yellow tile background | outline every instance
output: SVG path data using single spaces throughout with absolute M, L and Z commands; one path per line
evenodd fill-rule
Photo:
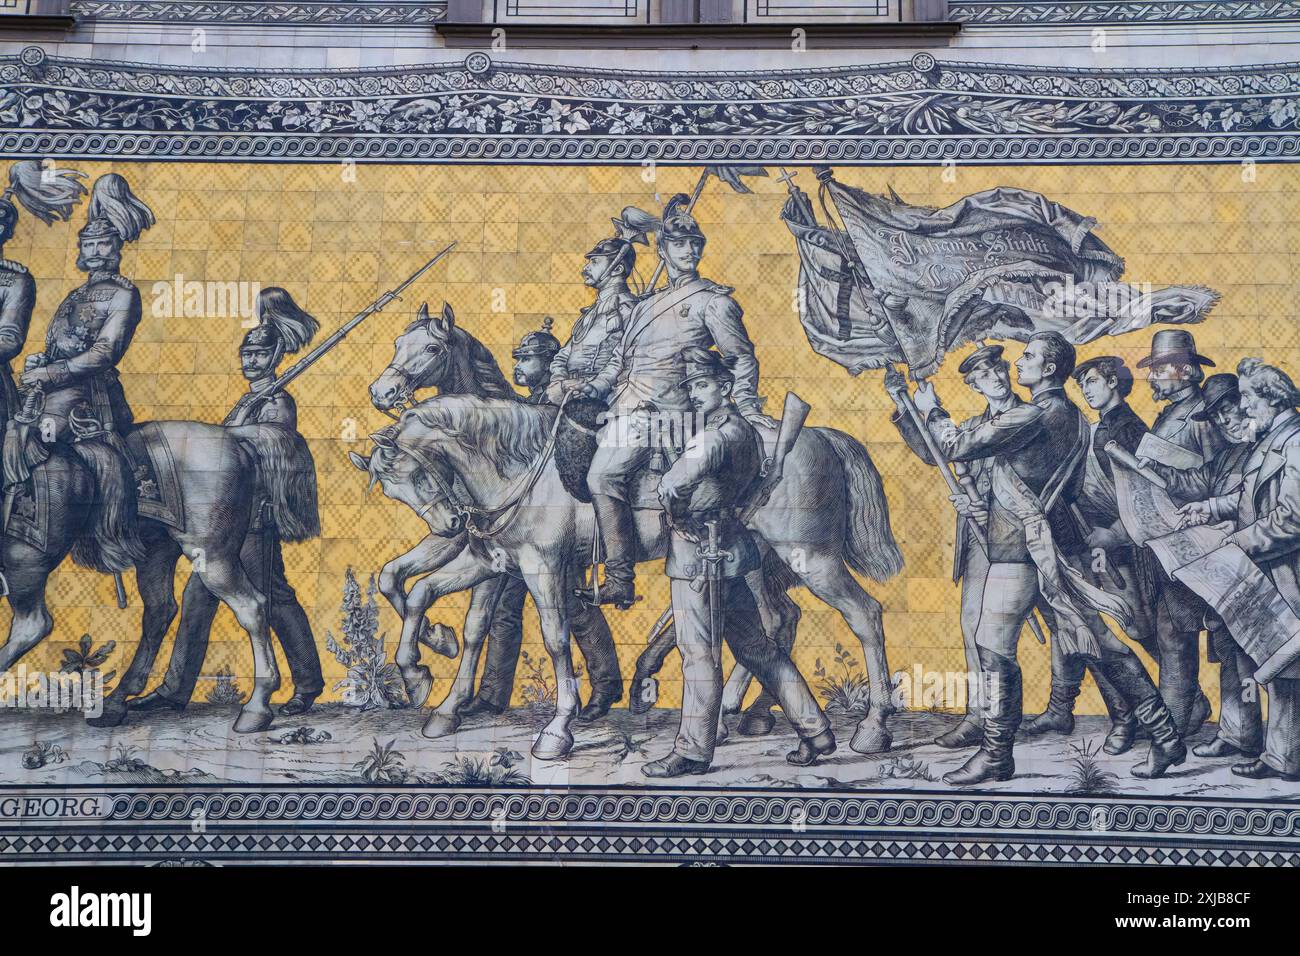
M 284 286 L 330 331 L 453 239 L 460 247 L 389 310 L 370 320 L 292 388 L 318 466 L 324 530 L 321 540 L 284 548 L 289 576 L 312 620 L 330 685 L 344 673 L 324 647 L 326 631 L 338 631 L 343 572 L 351 565 L 363 580 L 420 537 L 422 525 L 407 509 L 371 493 L 345 456 L 369 443 L 342 439 L 351 419 L 362 437 L 388 421 L 370 406 L 365 388 L 391 358 L 391 341 L 423 301 L 452 303 L 460 323 L 487 344 L 508 371 L 510 347 L 549 312 L 563 336 L 590 295 L 578 279 L 584 251 L 611 231 L 609 219 L 630 203 L 654 211 L 658 199 L 693 188 L 698 169 L 660 169 L 653 183 L 637 168 L 359 166 L 349 182 L 340 166 L 173 164 L 81 165 L 92 177 L 116 168 L 155 211 L 160 222 L 124 253 L 123 272 L 141 287 L 146 314 L 121 370 L 137 419 L 185 417 L 218 423 L 245 387 L 236 357 L 243 331 L 237 318 L 160 318 L 150 312 L 153 284 L 174 278 Z M 1207 284 L 1224 296 L 1209 321 L 1194 331 L 1202 350 L 1228 371 L 1244 356 L 1261 355 L 1300 375 L 1294 310 L 1300 230 L 1300 171 L 1281 165 L 1258 167 L 1254 181 L 1232 166 L 959 168 L 952 183 L 937 168 L 840 170 L 840 181 L 882 192 L 888 183 L 908 202 L 939 206 L 999 184 L 1035 190 L 1100 221 L 1100 236 L 1128 261 L 1127 278 L 1137 282 Z M 789 388 L 813 404 L 812 424 L 838 427 L 866 442 L 884 476 L 895 531 L 908 564 L 900 578 L 869 588 L 884 604 L 891 669 L 963 670 L 956 587 L 950 580 L 953 520 L 943 485 L 896 437 L 877 372 L 855 378 L 809 349 L 792 308 L 797 262 L 792 239 L 778 218 L 785 188 L 770 180 L 751 180 L 755 195 L 739 195 L 712 180 L 696 210 L 709 239 L 702 272 L 735 288 L 762 365 L 761 387 L 775 409 Z M 115 608 L 111 580 L 64 564 L 50 580 L 55 632 L 25 663 L 50 668 L 83 632 L 118 645 L 108 666 L 123 670 L 138 638 L 140 603 L 128 574 L 131 607 Z M 27 351 L 40 349 L 46 324 L 63 296 L 84 278 L 75 268 L 75 233 L 85 219 L 82 205 L 71 223 L 46 227 L 25 213 L 4 253 L 31 267 L 40 291 Z M 841 642 L 857 651 L 856 641 L 838 617 L 801 589 L 796 596 L 805 609 L 795 657 L 806 675 Z M 640 572 L 647 600 L 628 613 L 610 612 L 625 676 L 668 596 L 658 565 Z M 204 673 L 229 665 L 247 691 L 252 668 L 246 638 L 223 608 Z M 1026 639 L 1022 646 L 1027 711 L 1043 706 L 1048 692 L 1049 653 Z M 937 377 L 938 390 L 956 416 L 979 411 L 950 361 Z M 1133 362 L 1145 352 L 1150 333 L 1138 333 L 1085 346 L 1079 358 L 1113 351 Z M 431 618 L 460 626 L 466 599 L 460 595 L 434 607 Z M 661 675 L 664 704 L 676 701 L 680 673 L 674 656 Z M 1148 422 L 1156 414 L 1147 388 L 1139 382 L 1131 403 Z M 381 630 L 395 646 L 399 622 L 381 598 Z M 455 663 L 437 659 L 435 699 L 445 692 Z M 530 607 L 526 650 L 545 659 Z M 1100 700 L 1089 684 L 1081 706 L 1100 713 Z M 1217 682 L 1206 668 L 1201 682 L 1217 701 Z M 504 290 L 506 311 L 491 311 L 496 289 Z M 655 263 L 643 253 L 640 272 L 647 278 Z M 798 183 L 814 191 L 812 173 L 802 171 Z

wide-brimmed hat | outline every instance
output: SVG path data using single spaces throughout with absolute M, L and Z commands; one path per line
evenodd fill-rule
M 1143 368 L 1164 364 L 1196 364 L 1213 367 L 1215 363 L 1197 352 L 1195 342 L 1191 333 L 1181 329 L 1165 329 L 1156 332 L 1152 340 L 1150 354 L 1138 361 L 1137 366 Z
M 1218 373 L 1207 378 L 1203 385 L 1204 408 L 1192 414 L 1190 418 L 1197 421 L 1208 421 L 1220 406 L 1228 402 L 1236 403 L 1240 398 L 1239 385 L 1237 375 L 1230 373 Z

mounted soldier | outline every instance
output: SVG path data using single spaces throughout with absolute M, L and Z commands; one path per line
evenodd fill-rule
M 552 402 L 558 405 L 566 393 L 576 392 L 583 397 L 605 399 L 607 395 L 597 394 L 597 387 L 586 388 L 606 366 L 618 345 L 637 299 L 627 285 L 636 261 L 636 250 L 630 241 L 618 238 L 607 238 L 600 241 L 585 255 L 586 263 L 582 271 L 584 283 L 596 291 L 596 302 L 581 310 L 568 342 L 556 352 L 550 367 L 548 393 Z
M 121 572 L 142 555 L 135 528 L 136 499 L 132 473 L 122 440 L 134 421 L 116 369 L 126 353 L 142 316 L 141 295 L 132 281 L 119 273 L 122 248 L 155 223 L 152 211 L 132 193 L 126 179 L 112 172 L 97 179 L 92 189 L 86 224 L 80 231 L 77 267 L 89 275 L 86 282 L 65 296 L 48 327 L 45 349 L 28 357 L 21 380 L 26 392 L 19 416 L 23 427 L 12 448 L 6 448 L 5 483 L 8 489 L 25 481 L 28 469 L 49 457 L 41 443 L 56 442 L 72 448 L 93 473 L 100 516 L 96 529 L 79 544 L 89 565 L 108 572 Z
M 724 637 L 738 662 L 756 675 L 764 687 L 777 696 L 783 711 L 801 738 L 798 748 L 786 756 L 789 763 L 803 767 L 834 751 L 836 743 L 829 723 L 789 655 L 764 633 L 755 600 L 743 576 L 759 567 L 759 552 L 752 533 L 742 523 L 738 514 L 757 485 L 763 452 L 759 438 L 732 400 L 734 362 L 711 350 L 694 346 L 679 353 L 684 375 L 680 385 L 704 423 L 659 483 L 659 496 L 669 516 L 672 530 L 666 564 L 678 646 L 682 660 L 682 700 L 680 728 L 672 752 L 645 765 L 641 770 L 648 777 L 672 777 L 709 771 L 718 732 L 722 693 L 722 644 Z
M 715 347 L 734 362 L 734 403 L 743 417 L 774 427 L 775 423 L 761 414 L 762 400 L 757 394 L 758 364 L 742 319 L 742 309 L 732 296 L 733 289 L 701 277 L 697 268 L 707 241 L 695 219 L 683 209 L 690 199 L 680 193 L 666 204 L 656 246 L 667 272 L 668 286 L 639 300 L 628 318 L 623 334 L 605 367 L 578 390 L 586 396 L 611 396 L 609 420 L 599 432 L 599 444 L 588 471 L 588 481 L 605 556 L 605 584 L 583 590 L 584 601 L 628 608 L 635 600 L 634 583 L 636 552 L 632 503 L 634 477 L 660 452 L 673 455 L 681 438 L 674 426 L 683 427 L 691 417 L 691 406 L 680 384 L 684 376 L 681 356 L 684 346 Z M 661 416 L 667 435 L 645 426 L 644 414 Z
M 250 386 L 222 422 L 257 452 L 259 473 L 280 477 L 276 484 L 283 500 L 274 500 L 270 489 L 261 488 L 239 558 L 250 580 L 266 596 L 269 625 L 284 649 L 294 686 L 294 695 L 278 710 L 283 717 L 307 712 L 324 688 L 321 666 L 310 622 L 286 576 L 281 547 L 283 540 L 302 541 L 319 535 L 315 469 L 309 449 L 297 431 L 296 403 L 288 391 L 277 387 L 277 369 L 284 358 L 305 348 L 319 328 L 317 320 L 299 307 L 285 289 L 272 287 L 261 290 L 256 304 L 259 323 L 246 334 L 240 347 L 241 369 Z M 192 573 L 183 593 L 180 622 L 165 679 L 156 690 L 127 702 L 132 710 L 169 709 L 183 711 L 191 699 L 200 674 L 219 601 L 204 584 L 199 575 Z
M 0 364 L 0 436 L 4 436 L 20 407 L 20 399 L 10 364 L 22 351 L 26 342 L 36 298 L 36 284 L 28 269 L 20 263 L 3 257 L 3 248 L 15 233 L 19 216 L 17 202 L 48 225 L 56 219 L 68 220 L 73 207 L 87 189 L 77 180 L 86 177 L 81 172 L 44 167 L 40 161 L 21 161 L 10 166 L 9 185 L 0 196 Z M 20 488 L 6 486 L 6 491 L 17 496 Z M 5 523 L 10 512 L 8 503 L 3 510 Z M 6 580 L 0 590 L 8 593 Z
M 561 347 L 557 338 L 552 334 L 553 318 L 546 315 L 540 329 L 526 334 L 511 354 L 515 362 L 512 375 L 515 385 L 527 388 L 529 392 L 526 400 L 533 404 L 548 404 L 551 362 Z

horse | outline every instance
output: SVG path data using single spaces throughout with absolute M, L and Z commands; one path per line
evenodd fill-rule
M 539 612 L 544 642 L 554 669 L 557 691 L 556 712 L 539 734 L 531 751 L 537 759 L 562 759 L 575 742 L 568 727 L 579 707 L 570 651 L 565 592 L 594 530 L 594 512 L 566 492 L 552 456 L 546 453 L 558 409 L 461 395 L 430 398 L 403 413 L 397 431 L 375 435 L 376 449 L 368 457 L 352 452 L 349 459 L 391 498 L 411 506 L 431 524 L 470 532 L 468 542 L 448 561 L 412 587 L 396 658 L 403 670 L 419 665 L 419 629 L 425 612 L 439 597 L 476 587 L 464 635 L 464 650 L 453 686 L 422 728 L 426 736 L 441 737 L 459 727 L 458 709 L 471 697 L 483 634 L 483 610 L 499 586 L 502 562 L 523 577 Z M 787 458 L 782 478 L 750 521 L 765 553 L 775 553 L 818 598 L 839 611 L 862 644 L 869 676 L 871 709 L 858 723 L 850 747 L 865 754 L 887 751 L 891 743 L 887 720 L 893 709 L 880 604 L 858 583 L 850 568 L 881 581 L 900 571 L 903 560 L 891 533 L 882 482 L 864 447 L 847 436 L 828 429 L 805 428 Z M 635 513 L 639 551 L 648 561 L 664 555 L 667 542 L 658 511 L 643 509 Z
M 456 322 L 452 308 L 444 302 L 440 317 L 431 317 L 427 304 L 422 304 L 414 321 L 395 339 L 393 359 L 369 387 L 372 405 L 386 413 L 405 408 L 421 390 L 436 389 L 440 395 L 463 394 L 508 401 L 521 400 L 504 376 L 490 350 Z M 430 525 L 429 533 L 411 549 L 386 562 L 379 574 L 378 588 L 401 618 L 407 618 L 407 585 L 412 579 L 435 571 L 453 558 L 465 542 L 454 527 Z M 801 610 L 786 592 L 793 579 L 782 575 L 775 561 L 748 577 L 761 612 L 764 630 L 787 651 L 793 645 Z M 637 713 L 649 708 L 648 698 L 636 692 L 654 674 L 675 642 L 672 626 L 665 628 L 638 659 L 630 707 Z M 762 734 L 770 731 L 774 723 L 770 710 L 777 702 L 765 688 L 746 710 L 739 727 L 741 734 Z M 723 699 L 724 713 L 740 711 L 751 677 L 743 667 L 736 666 L 729 676 Z M 425 702 L 434 683 L 428 668 L 418 664 L 407 668 L 408 691 L 413 701 Z M 479 609 L 490 606 L 487 594 L 472 595 L 465 628 Z M 421 611 L 413 617 L 420 638 L 430 637 L 434 632 Z M 454 645 L 427 643 L 436 653 L 454 657 Z M 426 523 L 438 519 L 428 511 L 420 513 Z M 455 524 L 455 516 L 442 515 Z
M 9 669 L 53 631 L 53 619 L 45 602 L 48 578 L 70 553 L 75 563 L 99 571 L 122 571 L 134 563 L 143 606 L 142 635 L 133 661 L 104 702 L 103 714 L 87 720 L 94 726 L 114 726 L 126 718 L 126 699 L 144 690 L 153 660 L 178 610 L 174 595 L 175 567 L 182 553 L 190 557 L 203 583 L 230 608 L 251 641 L 254 665 L 253 688 L 235 723 L 236 733 L 258 732 L 272 725 L 270 698 L 281 682 L 270 641 L 264 597 L 244 573 L 238 553 L 253 514 L 258 468 L 257 459 L 233 431 L 220 426 L 190 421 L 161 421 L 138 427 L 124 437 L 136 461 L 148 460 L 152 453 L 172 458 L 185 503 L 180 528 L 140 515 L 135 522 L 141 548 L 138 555 L 108 563 L 95 556 L 104 543 L 104 496 L 97 496 L 91 472 L 76 452 L 58 444 L 48 446 L 49 459 L 31 468 L 34 480 L 44 483 L 48 504 L 44 547 L 38 547 L 17 533 L 11 521 L 3 540 L 3 556 L 13 614 L 6 642 L 0 649 L 0 673 Z

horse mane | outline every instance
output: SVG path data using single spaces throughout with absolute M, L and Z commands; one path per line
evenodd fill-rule
M 470 333 L 457 325 L 451 333 L 459 346 L 458 355 L 464 358 L 464 371 L 470 376 L 467 391 L 485 398 L 519 401 L 518 394 L 506 378 L 489 349 Z
M 557 408 L 546 405 L 534 405 L 513 399 L 492 399 L 466 395 L 441 395 L 427 399 L 408 409 L 402 416 L 402 432 L 412 422 L 431 430 L 448 434 L 462 449 L 479 453 L 491 461 L 502 478 L 510 478 L 530 466 L 543 451 L 548 441 Z

